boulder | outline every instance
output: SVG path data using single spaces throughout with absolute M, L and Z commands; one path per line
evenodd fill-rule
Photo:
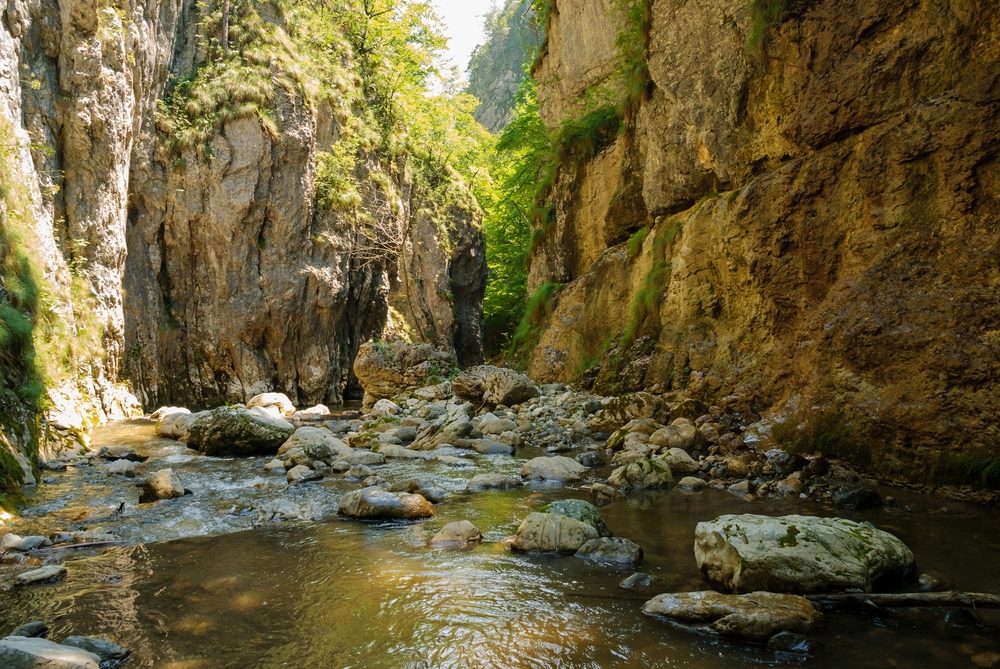
M 701 432 L 687 419 L 679 418 L 669 425 L 653 433 L 649 440 L 651 444 L 664 449 L 678 449 L 688 452 L 703 444 L 704 438 Z
M 15 628 L 8 636 L 15 636 L 35 638 L 42 638 L 46 637 L 49 631 L 49 627 L 42 621 L 33 621 Z
M 507 475 L 496 473 L 485 473 L 483 474 L 478 474 L 468 481 L 466 488 L 468 492 L 481 492 L 486 490 L 499 489 L 507 489 L 519 487 L 523 485 L 522 479 L 515 475 Z
M 284 461 L 289 453 L 294 451 L 292 458 L 296 464 L 303 464 L 305 460 L 311 461 L 316 460 L 329 463 L 342 456 L 350 453 L 351 449 L 345 442 L 335 436 L 331 431 L 324 427 L 313 427 L 308 426 L 299 428 L 278 448 L 277 455 Z M 301 453 L 302 462 L 293 457 Z
M 346 463 L 349 466 L 359 465 L 370 466 L 385 464 L 386 460 L 385 456 L 380 453 L 362 449 L 352 449 L 348 452 L 340 455 L 335 463 L 340 462 Z
M 656 584 L 656 578 L 650 574 L 641 572 L 636 572 L 619 582 L 619 588 L 635 591 L 649 590 Z
M 390 444 L 380 444 L 377 452 L 387 458 L 408 459 L 428 459 L 432 456 L 427 452 L 410 449 L 400 445 Z
M 458 547 L 458 548 L 465 547 L 471 544 L 476 544 L 481 542 L 482 538 L 480 530 L 468 520 L 462 520 L 449 523 L 436 533 L 431 540 L 432 545 L 439 548 Z
M 669 449 L 665 454 L 659 457 L 669 466 L 671 473 L 683 476 L 700 471 L 699 463 L 696 461 L 683 449 L 674 447 Z
M 0 640 L 0 665 L 5 669 L 100 669 L 101 657 L 82 649 L 58 644 L 45 639 L 10 636 Z
M 426 481 L 418 479 L 409 479 L 393 483 L 387 488 L 391 492 L 401 492 L 420 494 L 432 503 L 439 503 L 447 497 L 447 491 L 430 481 Z
M 592 525 L 560 514 L 534 512 L 528 515 L 521 523 L 511 547 L 514 550 L 523 552 L 538 551 L 552 551 L 574 553 L 589 540 L 598 538 L 598 532 Z
M 592 503 L 578 499 L 566 499 L 554 502 L 548 505 L 542 511 L 546 513 L 553 513 L 569 517 L 591 525 L 596 529 L 600 537 L 608 537 L 612 534 L 600 515 L 598 510 Z
M 648 418 L 658 421 L 664 421 L 668 418 L 669 412 L 665 402 L 660 398 L 645 392 L 638 392 L 624 395 L 612 399 L 605 404 L 603 408 L 591 416 L 589 420 L 589 428 L 596 432 L 611 433 L 632 420 L 644 418 Z
M 438 350 L 427 344 L 407 344 L 399 342 L 370 341 L 361 345 L 353 364 L 354 373 L 365 392 L 365 405 L 370 406 L 380 399 L 393 397 L 407 391 L 418 389 L 432 384 L 433 379 L 446 376 L 458 364 L 453 353 Z
M 608 479 L 610 485 L 628 489 L 639 489 L 663 487 L 671 483 L 673 479 L 669 465 L 661 458 L 650 459 L 646 458 L 619 467 L 612 472 Z
M 653 616 L 662 616 L 676 623 L 705 627 L 718 635 L 752 641 L 765 641 L 773 635 L 783 631 L 807 633 L 815 629 L 822 619 L 822 615 L 809 600 L 801 596 L 766 592 L 754 592 L 742 595 L 730 595 L 709 591 L 672 594 L 662 594 L 646 602 L 643 607 L 643 613 Z
M 626 538 L 605 536 L 587 541 L 576 551 L 575 556 L 595 563 L 624 568 L 634 568 L 642 561 L 643 555 L 642 547 Z
M 833 497 L 834 506 L 839 509 L 852 510 L 858 511 L 881 507 L 883 503 L 881 496 L 877 490 L 862 486 L 847 486 L 841 488 L 834 492 Z
M 501 418 L 496 416 L 491 413 L 488 413 L 480 419 L 478 430 L 485 435 L 498 435 L 517 429 L 517 423 L 509 418 Z
M 372 417 L 376 418 L 384 416 L 396 416 L 400 414 L 402 410 L 400 406 L 391 400 L 385 399 L 380 399 L 374 403 L 369 412 Z
M 57 581 L 65 577 L 67 573 L 66 566 L 59 564 L 54 565 L 48 565 L 19 574 L 14 579 L 15 585 L 24 586 Z
M 778 592 L 808 593 L 853 590 L 871 591 L 877 583 L 902 582 L 914 574 L 914 560 L 911 551 L 896 537 L 872 526 L 844 519 L 801 516 L 772 517 L 748 514 L 744 515 L 727 515 L 696 525 L 695 555 L 698 566 L 706 580 L 715 586 L 729 591 L 744 592 L 763 590 Z
M 323 478 L 323 474 L 305 465 L 297 465 L 286 471 L 286 480 L 291 485 L 299 484 L 319 480 Z
M 296 409 L 290 399 L 283 393 L 270 392 L 260 394 L 253 397 L 248 401 L 246 405 L 248 409 L 258 408 L 276 410 L 282 416 L 289 417 L 296 413 Z
M 38 535 L 24 537 L 11 533 L 4 535 L 0 542 L 0 552 L 25 552 L 51 545 L 52 543 L 47 537 Z
M 463 467 L 475 467 L 475 462 L 467 458 L 443 454 L 439 454 L 433 457 L 437 461 L 450 466 Z M 519 485 L 520 483 L 520 478 L 517 478 Z
M 250 456 L 275 454 L 278 450 L 295 431 L 294 427 L 284 419 L 272 416 L 259 409 L 248 409 L 244 407 L 219 407 L 199 417 L 190 425 L 185 441 L 189 447 L 209 455 L 218 456 Z
M 168 415 L 177 414 L 189 414 L 191 413 L 189 409 L 183 407 L 167 406 L 162 406 L 149 415 L 148 419 L 152 421 L 159 421 Z
M 98 656 L 102 662 L 121 662 L 127 658 L 130 654 L 129 650 L 113 642 L 101 638 L 88 636 L 71 636 L 64 639 L 61 643 L 65 646 L 78 648 Z
M 678 482 L 677 486 L 678 488 L 687 492 L 698 492 L 707 487 L 707 483 L 702 479 L 691 476 L 685 476 Z
M 123 445 L 102 446 L 97 453 L 97 457 L 110 461 L 126 460 L 138 463 L 144 462 L 148 457 L 140 455 L 131 447 Z
M 467 369 L 452 379 L 452 389 L 456 396 L 464 400 L 477 404 L 512 406 L 539 396 L 539 389 L 528 377 L 513 370 L 489 365 L 481 365 Z
M 539 396 L 538 388 L 527 376 L 506 368 L 497 368 L 485 377 L 483 381 L 483 400 L 486 404 L 493 405 L 514 406 Z
M 183 411 L 173 412 L 165 414 L 158 420 L 156 428 L 156 433 L 158 437 L 174 439 L 184 441 L 186 440 L 191 425 L 199 418 L 210 413 L 206 411 L 196 413 L 192 413 L 185 409 Z
M 308 521 L 315 520 L 318 514 L 310 504 L 301 504 L 288 499 L 279 498 L 261 503 L 254 510 L 254 524 L 259 525 L 270 522 L 291 521 Z
M 125 459 L 120 460 L 116 460 L 107 464 L 103 468 L 106 474 L 110 476 L 115 475 L 130 477 L 134 477 L 139 463 Z
M 183 497 L 185 492 L 182 482 L 175 472 L 170 468 L 159 470 L 147 476 L 143 484 L 143 490 L 139 500 L 142 503 L 151 502 L 159 500 Z
M 626 440 L 637 440 L 643 442 L 648 442 L 650 436 L 663 428 L 662 424 L 650 418 L 633 419 L 615 431 L 607 440 L 607 448 L 614 450 L 619 450 L 625 447 Z
M 556 481 L 577 481 L 581 479 L 581 474 L 588 469 L 572 458 L 561 456 L 541 456 L 529 460 L 522 468 L 521 473 L 523 477 L 530 479 L 536 479 Z
M 488 439 L 472 439 L 464 443 L 481 455 L 512 455 L 515 449 L 512 445 Z
M 363 519 L 416 519 L 434 516 L 434 511 L 430 502 L 419 494 L 395 493 L 373 487 L 369 487 L 347 493 L 341 498 L 337 512 L 348 517 Z

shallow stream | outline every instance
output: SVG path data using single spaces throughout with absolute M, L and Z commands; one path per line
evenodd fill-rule
M 523 459 L 540 453 L 526 448 L 515 456 L 477 456 L 477 467 L 459 468 L 434 461 L 393 460 L 374 470 L 388 480 L 415 477 L 432 478 L 451 493 L 431 521 L 405 523 L 364 523 L 336 517 L 337 498 L 359 484 L 335 475 L 320 482 L 288 487 L 283 475 L 264 472 L 265 459 L 226 459 L 201 457 L 175 441 L 155 439 L 151 422 L 135 421 L 106 426 L 95 431 L 94 446 L 127 444 L 148 457 L 138 475 L 168 466 L 177 471 L 192 496 L 139 506 L 136 480 L 107 475 L 98 467 L 78 467 L 57 475 L 34 496 L 17 531 L 21 534 L 101 527 L 126 542 L 108 549 L 66 553 L 67 579 L 55 584 L 0 592 L 0 635 L 29 620 L 46 620 L 54 640 L 73 633 L 104 636 L 133 649 L 128 666 L 179 669 L 269 667 L 573 667 L 741 667 L 803 662 L 754 646 L 713 639 L 642 616 L 639 608 L 648 596 L 619 589 L 617 583 L 630 573 L 593 566 L 573 557 L 513 555 L 500 540 L 514 532 L 521 518 L 555 498 L 588 496 L 574 487 L 543 485 L 471 495 L 463 492 L 467 478 L 486 471 L 518 472 Z M 852 515 L 798 500 L 748 502 L 716 489 L 690 495 L 674 489 L 631 496 L 600 509 L 612 532 L 640 543 L 646 554 L 641 569 L 661 579 L 657 592 L 703 589 L 691 550 L 695 523 L 726 513 L 839 515 L 871 521 L 901 537 L 914 550 L 921 572 L 939 572 L 961 590 L 1000 593 L 1000 519 L 982 509 L 893 491 L 895 507 Z M 819 638 L 824 650 L 805 662 L 811 667 L 974 667 L 1000 652 L 999 617 L 984 613 L 980 622 L 939 610 L 927 612 L 830 614 Z M 322 518 L 315 522 L 279 523 L 253 528 L 255 503 L 284 496 L 312 504 Z M 429 538 L 446 522 L 468 518 L 484 532 L 484 545 L 464 551 L 430 549 Z

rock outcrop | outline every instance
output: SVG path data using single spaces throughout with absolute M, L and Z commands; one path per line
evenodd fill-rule
M 794 4 L 770 26 L 746 0 L 714 0 L 700 3 L 651 0 L 647 33 L 648 84 L 624 115 L 624 129 L 590 160 L 562 164 L 548 202 L 556 212 L 532 253 L 529 291 L 551 281 L 562 285 L 527 370 L 539 382 L 572 379 L 590 363 L 586 377 L 602 392 L 683 390 L 706 398 L 738 388 L 779 419 L 800 420 L 815 406 L 840 414 L 858 440 L 870 443 L 876 467 L 920 477 L 945 448 L 996 453 L 1000 428 L 992 418 L 1000 409 L 1000 269 L 997 265 L 1000 161 L 1000 66 L 995 46 L 1000 10 L 995 3 L 951 3 L 945 6 L 886 0 L 817 0 Z M 615 76 L 615 33 L 629 28 L 618 4 L 605 0 L 560 0 L 549 22 L 547 43 L 537 70 L 542 116 L 553 127 L 583 111 L 583 99 Z

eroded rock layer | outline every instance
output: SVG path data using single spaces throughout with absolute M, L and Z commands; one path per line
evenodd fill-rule
M 528 371 L 541 382 L 583 377 L 605 391 L 681 390 L 710 399 L 738 390 L 779 420 L 821 410 L 840 414 L 884 470 L 921 475 L 947 445 L 973 452 L 994 449 L 1000 438 L 996 421 L 1000 372 L 1000 166 L 1000 59 L 997 44 L 1000 10 L 993 2 L 812 1 L 790 4 L 785 16 L 750 45 L 755 20 L 749 1 L 651 0 L 646 57 L 651 83 L 638 104 L 625 113 L 625 131 L 591 161 L 562 165 L 551 197 L 557 212 L 531 257 L 531 290 L 551 281 L 563 284 Z M 577 113 L 585 96 L 614 73 L 607 26 L 623 24 L 614 3 L 558 0 L 551 20 L 546 54 L 537 70 L 543 115 L 552 126 Z

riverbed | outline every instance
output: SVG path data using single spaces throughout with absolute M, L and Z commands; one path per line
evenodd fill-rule
M 794 499 L 743 500 L 719 489 L 687 494 L 677 489 L 633 494 L 600 509 L 614 535 L 631 538 L 644 548 L 643 570 L 659 579 L 653 593 L 628 592 L 617 585 L 629 572 L 595 566 L 571 556 L 514 554 L 504 542 L 525 515 L 560 497 L 590 498 L 580 485 L 537 484 L 514 490 L 465 493 L 465 482 L 478 472 L 518 473 L 523 460 L 544 453 L 527 447 L 510 456 L 475 456 L 476 467 L 454 467 L 438 461 L 393 460 L 372 469 L 386 479 L 429 477 L 450 493 L 431 520 L 415 522 L 357 522 L 336 517 L 338 496 L 360 485 L 335 474 L 315 483 L 287 486 L 284 475 L 264 472 L 267 458 L 208 458 L 187 449 L 179 442 L 156 438 L 150 421 L 131 421 L 97 428 L 93 445 L 128 445 L 147 457 L 134 480 L 105 474 L 101 467 L 78 466 L 63 473 L 45 473 L 50 482 L 35 493 L 15 531 L 26 534 L 99 527 L 114 534 L 122 544 L 64 554 L 69 577 L 52 585 L 0 590 L 0 635 L 31 619 L 48 622 L 53 640 L 75 633 L 107 637 L 134 651 L 127 667 L 205 668 L 282 667 L 432 668 L 445 667 L 746 667 L 774 664 L 844 667 L 973 667 L 1000 656 L 996 615 L 967 616 L 941 610 L 890 615 L 879 611 L 830 614 L 818 636 L 823 650 L 809 658 L 776 654 L 758 646 L 715 639 L 641 615 L 641 603 L 657 592 L 703 590 L 691 547 L 696 523 L 726 513 L 837 515 L 871 522 L 899 536 L 915 553 L 920 571 L 935 573 L 961 590 L 1000 593 L 1000 519 L 982 508 L 885 489 L 896 504 L 864 513 L 837 512 L 816 502 Z M 144 473 L 171 466 L 193 494 L 177 499 L 139 506 L 137 482 Z M 444 523 L 467 518 L 483 531 L 484 543 L 470 550 L 431 549 L 429 540 Z M 254 506 L 280 497 L 313 507 L 318 520 L 255 525 Z

